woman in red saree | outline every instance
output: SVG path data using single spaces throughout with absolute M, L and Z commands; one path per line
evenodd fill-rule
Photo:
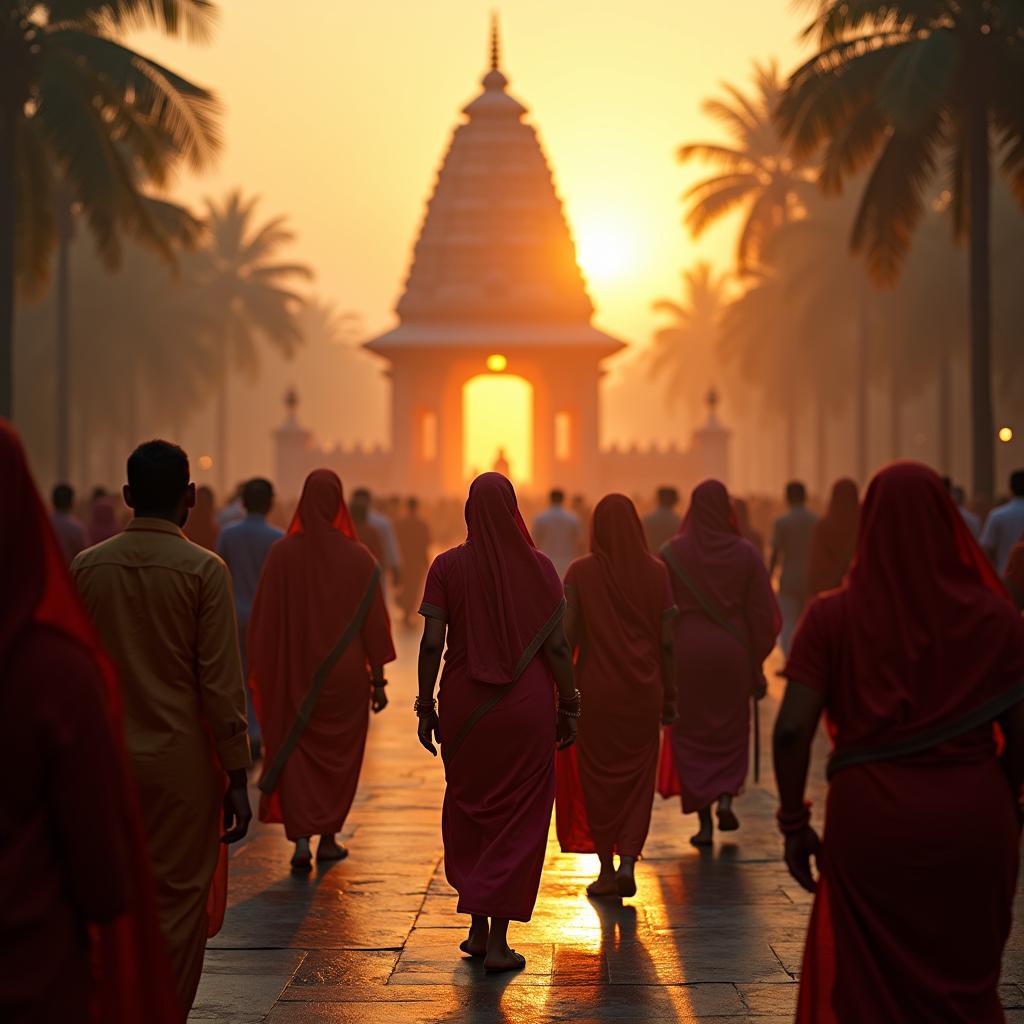
M 437 557 L 428 574 L 421 613 L 425 619 L 419 659 L 418 736 L 422 745 L 435 756 L 434 737 L 440 744 L 447 782 L 442 819 L 446 876 L 459 895 L 458 912 L 473 917 L 468 937 L 459 947 L 471 957 L 482 957 L 488 971 L 520 970 L 526 959 L 507 946 L 508 921 L 529 921 L 537 896 L 555 792 L 555 748 L 572 742 L 581 705 L 573 681 L 571 653 L 561 625 L 565 606 L 561 582 L 549 559 L 536 549 L 520 514 L 511 482 L 494 472 L 474 480 L 466 506 L 467 540 Z M 433 693 L 447 637 L 439 710 Z M 556 683 L 560 693 L 557 715 L 554 692 Z
M 1024 625 L 935 472 L 923 466 L 905 463 L 888 466 L 873 479 L 864 504 L 855 560 L 843 589 L 819 597 L 806 611 L 786 668 L 788 687 L 776 726 L 775 756 L 787 866 L 800 885 L 817 893 L 805 950 L 797 1020 L 819 1024 L 901 1021 L 988 1024 L 1005 1020 L 997 992 L 1002 952 L 1008 935 L 1018 867 L 1020 824 L 1018 797 L 1024 766 Z M 823 709 L 835 744 L 828 768 L 827 826 L 820 846 L 803 799 L 811 744 Z M 1005 754 L 998 755 L 993 723 L 999 721 L 1006 740 Z M 821 876 L 816 884 L 809 864 L 816 857 Z
M 695 489 L 680 533 L 663 547 L 660 555 L 669 567 L 675 603 L 680 613 L 675 620 L 674 645 L 679 718 L 671 729 L 671 745 L 684 813 L 699 813 L 700 829 L 690 840 L 697 847 L 713 843 L 712 805 L 717 801 L 718 823 L 721 831 L 734 831 L 740 826 L 731 802 L 741 791 L 748 772 L 751 700 L 764 696 L 763 660 L 771 653 L 782 621 L 764 562 L 751 543 L 740 536 L 727 489 L 717 480 L 707 480 Z
M 614 493 L 599 501 L 592 516 L 591 554 L 572 562 L 565 579 L 567 638 L 576 652 L 576 679 L 587 708 L 574 746 L 557 755 L 556 817 L 562 851 L 599 854 L 600 875 L 587 889 L 590 896 L 633 896 L 636 892 L 634 865 L 641 854 L 649 829 L 659 754 L 660 724 L 675 720 L 675 687 L 671 621 L 676 613 L 666 566 L 648 552 L 641 522 L 630 498 Z M 614 864 L 614 853 L 620 854 L 618 872 Z
M 0 575 L 10 583 L 0 610 L 0 1018 L 7 1024 L 59 1021 L 71 1024 L 179 1024 L 183 1022 L 157 917 L 145 841 L 120 738 L 120 697 L 111 662 L 102 652 L 75 591 L 14 430 L 0 418 Z
M 259 820 L 283 823 L 288 837 L 296 846 L 291 866 L 300 871 L 312 868 L 310 837 L 318 835 L 317 861 L 339 860 L 348 854 L 335 840 L 345 821 L 356 792 L 368 731 L 369 709 L 379 713 L 387 704 L 383 666 L 395 659 L 379 566 L 368 550 L 358 542 L 338 476 L 322 468 L 309 474 L 287 535 L 270 548 L 257 589 L 248 632 L 249 683 L 265 740 Z
M 807 578 L 807 593 L 812 596 L 840 586 L 852 561 L 855 549 L 860 508 L 858 486 L 852 479 L 842 478 L 834 484 L 826 514 L 815 523 L 812 535 Z

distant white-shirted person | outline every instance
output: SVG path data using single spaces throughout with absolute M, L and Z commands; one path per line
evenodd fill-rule
M 564 507 L 565 495 L 561 489 L 553 489 L 549 495 L 550 507 L 535 518 L 532 532 L 534 541 L 539 549 L 551 559 L 559 575 L 563 579 L 572 561 L 579 556 L 581 527 L 579 519 L 575 514 Z
M 1024 469 L 1018 469 L 1011 474 L 1010 481 L 1011 497 L 1009 501 L 992 510 L 987 517 L 979 543 L 1001 576 L 1005 574 L 1012 549 L 1024 534 Z
M 778 588 L 778 600 L 783 620 L 779 643 L 784 653 L 788 656 L 792 638 L 808 599 L 808 575 L 811 541 L 817 516 L 806 508 L 806 488 L 800 481 L 791 481 L 786 488 L 786 500 L 790 511 L 777 519 L 774 525 L 769 572 L 772 576 L 781 564 Z

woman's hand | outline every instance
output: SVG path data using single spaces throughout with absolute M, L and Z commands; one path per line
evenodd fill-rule
M 427 714 L 420 716 L 418 720 L 418 739 L 421 745 L 433 756 L 437 757 L 437 750 L 432 742 L 435 738 L 439 746 L 441 742 L 439 732 L 439 720 L 436 711 L 432 711 Z
M 666 726 L 671 725 L 678 720 L 679 716 L 676 700 L 674 699 L 666 699 L 663 704 L 661 723 Z
M 562 750 L 568 748 L 575 742 L 578 729 L 578 718 L 559 713 L 557 728 L 557 749 Z
M 386 692 L 385 686 L 380 686 L 374 685 L 371 700 L 371 707 L 374 714 L 378 713 L 386 708 L 389 702 Z
M 812 826 L 808 825 L 801 830 L 785 837 L 784 859 L 791 876 L 808 892 L 815 893 L 817 889 L 817 882 L 811 870 L 811 858 L 817 865 L 821 842 Z

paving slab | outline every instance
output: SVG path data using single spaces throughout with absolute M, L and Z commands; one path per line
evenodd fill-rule
M 811 898 L 790 879 L 781 861 L 771 769 L 736 802 L 742 829 L 700 853 L 687 843 L 697 821 L 680 813 L 678 802 L 656 799 L 646 856 L 637 867 L 639 894 L 632 900 L 589 900 L 584 888 L 596 873 L 596 857 L 561 854 L 552 832 L 536 914 L 530 925 L 512 924 L 509 938 L 529 963 L 520 974 L 493 977 L 457 950 L 469 922 L 455 914 L 456 896 L 444 877 L 440 823 L 443 777 L 441 765 L 418 747 L 411 707 L 415 692 L 416 636 L 398 635 L 399 663 L 390 674 L 392 705 L 373 719 L 359 791 L 342 838 L 350 850 L 348 859 L 297 877 L 289 869 L 290 848 L 279 826 L 256 825 L 245 842 L 232 849 L 229 906 L 223 931 L 211 941 L 191 1024 L 546 1024 L 779 1023 L 792 1021 Z M 1001 990 L 1009 1021 L 1024 1024 L 1024 922 L 1011 934 Z M 812 768 L 811 796 L 817 808 L 824 807 L 823 742 L 818 743 Z M 762 718 L 764 751 L 782 686 L 774 678 Z

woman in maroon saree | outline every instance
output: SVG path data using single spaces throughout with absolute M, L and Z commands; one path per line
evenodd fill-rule
M 581 705 L 573 681 L 571 654 L 563 632 L 564 597 L 561 583 L 549 559 L 535 548 L 520 514 L 512 484 L 500 474 L 488 473 L 473 481 L 466 506 L 467 540 L 437 557 L 428 573 L 421 613 L 425 619 L 419 659 L 418 734 L 420 743 L 435 756 L 434 737 L 440 744 L 447 782 L 442 819 L 446 876 L 459 895 L 458 912 L 473 917 L 468 937 L 459 947 L 471 957 L 482 957 L 488 971 L 519 970 L 526 960 L 507 945 L 508 921 L 529 921 L 538 893 L 555 790 L 554 749 L 572 742 Z M 433 693 L 446 637 L 447 647 L 437 708 Z M 555 705 L 555 683 L 559 691 L 558 714 Z
M 807 593 L 812 596 L 840 586 L 852 561 L 855 550 L 860 507 L 858 486 L 852 479 L 842 478 L 834 484 L 826 514 L 815 523 L 812 535 L 807 578 Z
M 869 488 L 862 513 L 856 558 L 843 588 L 820 597 L 810 606 L 795 638 L 786 672 L 789 682 L 776 727 L 775 756 L 787 866 L 800 885 L 817 893 L 805 950 L 798 1013 L 801 1024 L 850 1024 L 868 1021 L 940 1021 L 955 1024 L 993 1024 L 1004 1020 L 998 989 L 1002 952 L 1009 932 L 1018 866 L 1020 826 L 1018 798 L 1024 763 L 1024 625 L 936 474 L 922 465 L 903 463 L 881 470 Z M 824 842 L 820 844 L 803 799 L 811 744 L 823 709 L 833 738 Z M 1000 759 L 993 724 L 1000 722 L 1006 751 Z M 814 882 L 810 858 L 817 858 L 821 878 Z
M 748 772 L 751 699 L 760 699 L 765 692 L 761 665 L 773 648 L 781 620 L 765 564 L 751 543 L 740 536 L 728 492 L 721 482 L 709 479 L 695 489 L 680 533 L 663 547 L 660 555 L 669 567 L 675 603 L 680 613 L 675 621 L 674 643 L 679 719 L 671 728 L 671 746 L 680 787 L 683 813 L 699 813 L 700 829 L 690 840 L 696 846 L 707 846 L 713 842 L 712 804 L 718 803 L 718 825 L 723 832 L 740 827 L 731 802 L 741 791 Z
M 113 665 L 101 648 L 77 594 L 13 428 L 0 417 L 0 577 L 8 584 L 0 610 L 0 1019 L 6 1024 L 139 1024 L 183 1024 L 184 1014 L 175 992 L 167 950 L 158 923 L 147 847 L 121 737 L 120 691 Z
M 649 829 L 659 752 L 660 723 L 675 720 L 675 688 L 671 621 L 676 613 L 666 566 L 648 552 L 641 522 L 630 498 L 613 493 L 597 504 L 592 517 L 591 554 L 573 562 L 566 576 L 567 636 L 576 653 L 576 677 L 587 707 L 575 745 L 557 755 L 557 833 L 563 852 L 598 853 L 601 874 L 586 890 L 590 896 L 633 896 L 637 892 L 633 866 L 641 854 Z M 620 861 L 616 873 L 613 856 L 617 851 Z
M 387 706 L 383 666 L 396 658 L 376 560 L 357 538 L 337 474 L 323 468 L 309 474 L 288 534 L 273 545 L 266 559 L 253 605 L 248 634 L 249 683 L 263 732 L 264 748 L 260 809 L 261 822 L 281 822 L 296 847 L 291 866 L 300 871 L 311 869 L 310 837 L 319 835 L 317 861 L 341 860 L 348 852 L 334 839 L 344 824 L 356 792 L 366 743 L 370 708 L 375 714 Z

